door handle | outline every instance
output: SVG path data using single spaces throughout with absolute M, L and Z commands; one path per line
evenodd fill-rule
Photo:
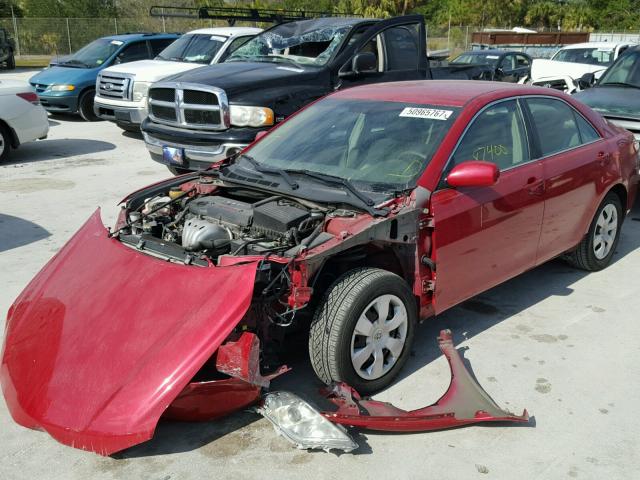
M 528 191 L 529 195 L 536 196 L 541 196 L 544 194 L 545 190 L 545 186 L 543 181 L 541 181 L 534 185 L 531 185 L 532 182 L 528 181 L 529 186 Z

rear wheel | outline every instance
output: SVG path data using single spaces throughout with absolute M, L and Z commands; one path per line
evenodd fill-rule
M 0 163 L 8 158 L 11 148 L 11 138 L 8 130 L 5 126 L 0 124 Z
M 78 112 L 83 119 L 90 122 L 97 121 L 101 119 L 95 114 L 93 107 L 94 107 L 94 102 L 95 90 L 90 90 L 83 93 L 79 100 Z
M 410 353 L 417 316 L 416 303 L 411 290 L 403 279 L 388 271 L 372 268 L 363 268 L 348 272 L 337 280 L 328 290 L 316 311 L 312 322 L 309 341 L 310 359 L 316 375 L 327 384 L 334 381 L 346 382 L 362 394 L 369 394 L 387 387 L 402 368 Z
M 610 192 L 606 196 L 596 212 L 588 232 L 576 249 L 567 255 L 569 262 L 578 268 L 589 271 L 600 271 L 610 264 L 618 242 L 623 218 L 623 210 L 621 200 L 617 194 Z

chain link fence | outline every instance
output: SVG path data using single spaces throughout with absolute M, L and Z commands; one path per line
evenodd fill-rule
M 16 52 L 19 56 L 52 56 L 69 54 L 77 50 L 91 41 L 104 36 L 132 32 L 186 32 L 194 29 L 228 25 L 226 21 L 178 18 L 141 17 L 137 18 L 0 18 L 0 28 L 5 28 L 16 40 Z M 484 30 L 479 26 L 457 26 L 447 27 L 427 26 L 427 47 L 430 52 L 447 50 L 454 55 L 471 48 L 473 32 Z M 591 32 L 591 41 L 607 41 L 614 42 L 623 41 L 640 43 L 640 31 L 635 32 Z M 237 26 L 257 26 L 265 28 L 270 26 L 244 22 L 238 22 Z
M 139 17 L 141 18 L 0 18 L 0 28 L 5 28 L 16 41 L 16 55 L 21 56 L 47 56 L 64 55 L 72 53 L 95 39 L 110 35 L 132 32 L 184 32 L 200 28 L 220 26 L 228 26 L 226 21 L 177 18 Z M 254 23 L 238 22 L 236 26 L 254 26 Z

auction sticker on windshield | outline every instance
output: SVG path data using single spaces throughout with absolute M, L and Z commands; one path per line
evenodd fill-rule
M 447 120 L 454 111 L 427 108 L 405 107 L 399 115 L 401 117 L 422 118 L 426 119 L 441 120 Z

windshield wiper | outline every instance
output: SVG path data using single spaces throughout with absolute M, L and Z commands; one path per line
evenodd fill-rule
M 264 166 L 249 155 L 245 154 L 241 154 L 240 158 L 244 159 L 251 163 L 255 170 L 261 173 L 268 173 L 277 174 L 281 176 L 290 187 L 294 190 L 298 189 L 299 187 L 298 183 L 293 180 L 288 173 L 288 171 L 283 169 Z
M 70 59 L 61 63 L 60 65 L 79 65 L 86 68 L 88 68 L 91 66 L 84 62 L 74 59 Z
M 344 178 L 328 174 L 305 170 L 289 170 L 288 168 L 287 172 L 300 174 L 329 183 L 338 184 L 343 186 L 366 205 L 370 207 L 376 203 L 369 197 L 361 192 L 348 180 Z
M 598 85 L 601 86 L 606 86 L 604 85 L 617 86 L 626 87 L 640 89 L 640 85 L 634 85 L 629 83 L 621 82 L 605 82 Z

